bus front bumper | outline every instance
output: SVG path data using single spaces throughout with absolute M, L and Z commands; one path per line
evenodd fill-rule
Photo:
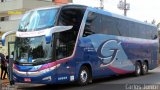
M 13 73 L 13 79 L 15 82 L 22 83 L 28 83 L 43 84 L 51 84 L 56 83 L 56 79 L 55 70 L 50 71 L 46 72 L 44 72 L 40 74 L 40 72 L 36 73 L 38 72 L 19 72 L 21 71 L 18 72 L 14 70 Z

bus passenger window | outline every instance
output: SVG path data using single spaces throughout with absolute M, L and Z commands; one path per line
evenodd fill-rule
M 73 26 L 71 30 L 61 32 L 57 33 L 55 33 L 56 36 L 55 41 L 56 39 L 55 46 L 56 47 L 55 54 L 55 58 L 56 60 L 71 56 L 73 53 L 75 47 L 76 41 L 78 34 L 79 30 L 82 20 L 85 10 L 86 9 L 80 8 L 76 8 L 68 6 L 67 6 L 63 8 L 62 9 L 58 18 L 57 25 L 58 26 Z
M 94 34 L 96 34 L 100 33 L 101 27 L 101 15 L 97 13 L 91 12 L 89 12 L 87 18 L 85 25 L 83 36 L 84 37 Z
M 104 15 L 102 15 L 102 34 L 115 35 L 119 36 L 120 35 L 120 31 L 118 29 L 118 23 L 116 19 L 110 16 Z

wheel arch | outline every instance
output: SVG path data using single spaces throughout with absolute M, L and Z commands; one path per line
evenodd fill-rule
M 81 68 L 81 67 L 86 66 L 89 70 L 92 78 L 93 74 L 93 69 L 91 63 L 87 62 L 85 63 L 84 63 L 77 65 L 76 78 L 77 81 L 78 79 L 79 72 Z
M 90 64 L 89 63 L 85 63 L 83 64 L 82 64 L 80 68 L 84 66 L 86 66 L 89 70 L 92 77 L 92 68 Z
M 136 60 L 135 63 L 135 65 L 137 61 L 138 62 L 142 65 L 143 61 L 141 60 Z
M 143 62 L 143 63 L 146 62 L 149 69 L 149 61 L 145 59 Z

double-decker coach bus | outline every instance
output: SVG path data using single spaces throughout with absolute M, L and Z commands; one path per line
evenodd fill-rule
M 81 85 L 85 85 L 88 83 L 92 82 L 93 79 L 111 76 L 111 75 L 115 75 L 131 73 L 135 74 L 137 76 L 146 74 L 150 70 L 156 68 L 158 64 L 158 50 L 159 45 L 157 29 L 154 25 L 149 24 L 132 19 L 122 16 L 118 15 L 99 9 L 81 5 L 68 4 L 63 6 L 43 8 L 35 9 L 27 12 L 22 18 L 17 31 L 12 31 L 8 32 L 3 35 L 2 39 L 3 45 L 5 42 L 5 37 L 12 33 L 16 33 L 16 38 L 15 43 L 13 73 L 13 78 L 15 82 L 26 83 L 56 84 L 60 83 L 77 82 Z

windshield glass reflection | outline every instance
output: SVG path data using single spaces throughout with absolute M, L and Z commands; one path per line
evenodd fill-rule
M 16 61 L 23 63 L 32 63 L 39 62 L 51 59 L 52 50 L 51 49 L 51 44 L 46 44 L 45 40 L 45 36 L 40 36 L 42 37 L 25 38 L 18 38 L 17 36 L 16 40 L 15 53 L 16 57 Z
M 49 28 L 53 26 L 55 21 L 55 16 L 56 18 L 57 12 L 58 10 L 54 8 L 55 9 L 40 10 L 32 11 L 28 13 L 25 14 L 22 19 L 20 23 L 18 31 L 37 31 L 45 28 Z

